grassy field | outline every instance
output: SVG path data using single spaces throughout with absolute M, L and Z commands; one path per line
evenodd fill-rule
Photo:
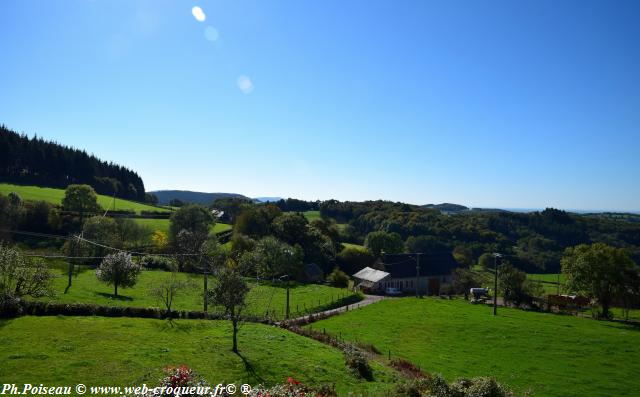
M 320 219 L 321 218 L 320 213 L 320 211 L 306 211 L 304 212 L 303 213 L 305 217 L 306 217 L 308 221 L 312 221 L 316 219 Z
M 473 305 L 461 300 L 399 298 L 388 300 L 313 324 L 314 329 L 322 328 L 334 335 L 341 332 L 343 338 L 371 343 L 386 354 L 390 349 L 392 356 L 408 359 L 427 371 L 441 373 L 448 379 L 485 375 L 492 376 L 522 393 L 530 391 L 532 396 L 637 396 L 640 385 L 637 375 L 640 370 L 640 329 L 625 325 L 577 317 L 529 312 L 513 309 L 500 308 L 498 317 L 493 317 L 489 306 Z
M 345 248 L 354 248 L 364 250 L 366 250 L 366 248 L 362 245 L 350 243 L 344 243 L 346 242 L 341 243 L 344 249 Z
M 168 233 L 169 231 L 170 219 L 158 219 L 136 218 L 132 219 L 139 225 L 147 227 L 153 231 L 158 230 Z M 231 229 L 233 227 L 231 225 L 222 223 L 217 223 L 210 229 L 214 233 L 218 233 L 226 231 Z
M 561 284 L 564 284 L 566 281 L 566 275 L 553 273 L 554 274 L 527 274 L 527 278 L 538 281 L 550 283 L 555 284 L 557 284 L 559 279 Z
M 347 370 L 342 353 L 338 350 L 278 328 L 259 324 L 245 324 L 240 328 L 238 341 L 241 357 L 231 352 L 231 325 L 225 321 L 179 320 L 172 322 L 148 319 L 89 317 L 26 317 L 0 321 L 0 378 L 4 382 L 20 384 L 71 385 L 82 383 L 88 386 L 127 386 L 156 385 L 164 367 L 186 364 L 203 376 L 211 383 L 266 384 L 285 383 L 288 375 L 310 385 L 335 384 L 340 396 L 352 390 L 363 394 L 384 396 L 393 385 L 395 374 L 373 362 L 375 382 L 368 382 L 358 379 Z
M 7 195 L 12 192 L 18 193 L 23 200 L 43 201 L 55 204 L 61 204 L 63 197 L 64 199 L 65 189 L 46 188 L 31 186 L 25 186 L 0 183 L 0 193 Z M 159 211 L 168 212 L 168 210 L 161 208 L 127 200 L 116 198 L 115 205 L 115 210 L 132 210 L 138 213 L 144 210 L 151 211 Z M 106 208 L 113 209 L 113 198 L 105 195 L 98 195 L 98 204 L 104 209 Z
M 135 287 L 126 289 L 119 289 L 119 295 L 116 299 L 113 295 L 113 287 L 102 283 L 98 281 L 93 270 L 88 269 L 79 272 L 72 280 L 72 287 L 64 294 L 67 283 L 66 273 L 59 270 L 59 276 L 53 281 L 56 294 L 53 298 L 42 298 L 49 301 L 62 302 L 73 302 L 94 303 L 99 305 L 141 307 L 161 307 L 161 303 L 148 294 L 151 288 L 170 275 L 170 273 L 161 271 L 143 271 L 138 278 L 138 282 Z M 353 295 L 349 291 L 322 285 L 310 284 L 293 285 L 290 291 L 290 308 L 292 315 L 305 309 L 312 310 L 319 309 L 344 296 Z M 283 318 L 286 305 L 286 291 L 283 285 L 273 285 L 269 283 L 256 284 L 255 280 L 247 280 L 253 288 L 247 298 L 248 306 L 246 312 L 255 315 L 265 315 L 268 309 L 270 314 L 275 311 L 275 318 Z M 202 310 L 202 295 L 203 281 L 201 275 L 179 273 L 179 277 L 183 280 L 188 281 L 191 286 L 174 300 L 174 309 L 185 310 Z M 214 281 L 210 279 L 210 287 Z

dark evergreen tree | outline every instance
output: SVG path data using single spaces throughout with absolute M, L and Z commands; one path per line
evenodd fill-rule
M 30 138 L 23 134 L 19 134 L 0 124 L 0 181 L 21 184 L 31 184 L 41 186 L 64 188 L 71 184 L 86 184 L 92 186 L 99 194 L 114 195 L 122 198 L 140 201 L 145 201 L 145 191 L 144 184 L 140 176 L 130 169 L 111 163 L 103 161 L 83 151 L 66 146 L 50 141 L 46 141 L 36 136 Z

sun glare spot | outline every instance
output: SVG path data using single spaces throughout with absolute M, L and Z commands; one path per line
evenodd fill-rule
M 204 22 L 206 18 L 206 16 L 204 12 L 201 7 L 197 6 L 194 6 L 192 9 L 192 14 L 196 20 L 200 22 Z
M 213 42 L 217 41 L 219 37 L 219 33 L 217 29 L 211 26 L 207 26 L 205 29 L 204 34 L 206 39 L 212 42 Z
M 239 76 L 237 80 L 237 84 L 239 88 L 243 93 L 247 94 L 252 92 L 254 88 L 254 86 L 250 78 L 246 76 L 242 75 L 240 76 Z

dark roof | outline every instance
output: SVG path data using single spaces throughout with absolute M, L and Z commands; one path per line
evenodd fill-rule
M 420 275 L 424 276 L 449 275 L 458 265 L 452 255 L 448 253 L 446 254 L 420 254 Z M 385 254 L 383 259 L 385 271 L 390 273 L 392 278 L 407 278 L 416 276 L 416 265 L 415 254 Z

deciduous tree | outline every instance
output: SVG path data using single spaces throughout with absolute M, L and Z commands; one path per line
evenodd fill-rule
M 208 291 L 208 296 L 211 303 L 224 307 L 226 316 L 232 322 L 232 351 L 236 353 L 238 352 L 237 336 L 238 328 L 242 312 L 245 306 L 245 302 L 246 296 L 249 291 L 249 287 L 241 275 L 235 270 L 228 268 L 224 268 L 218 275 L 217 282 L 213 289 Z
M 400 253 L 403 251 L 404 245 L 400 235 L 394 232 L 390 233 L 383 231 L 376 231 L 368 234 L 365 240 L 365 246 L 376 256 L 380 256 L 382 252 L 391 254 L 396 253 Z
M 602 309 L 602 315 L 605 319 L 610 317 L 610 308 L 613 301 L 617 298 L 622 300 L 630 294 L 637 294 L 640 277 L 640 269 L 623 249 L 613 247 L 603 243 L 596 243 L 591 245 L 583 244 L 567 249 L 561 262 L 562 266 L 562 271 L 566 276 L 566 289 L 572 292 L 582 294 L 597 301 Z
M 118 297 L 118 287 L 126 288 L 134 286 L 137 281 L 137 277 L 141 270 L 139 265 L 132 262 L 131 255 L 124 252 L 116 252 L 118 253 L 107 255 L 96 270 L 96 276 L 101 281 L 114 286 L 114 295 Z
M 86 214 L 96 212 L 100 210 L 100 207 L 97 202 L 97 197 L 96 193 L 92 187 L 88 185 L 69 185 L 65 192 L 65 196 L 62 201 L 62 208 L 67 211 L 71 211 L 79 213 L 81 222 L 82 222 Z

